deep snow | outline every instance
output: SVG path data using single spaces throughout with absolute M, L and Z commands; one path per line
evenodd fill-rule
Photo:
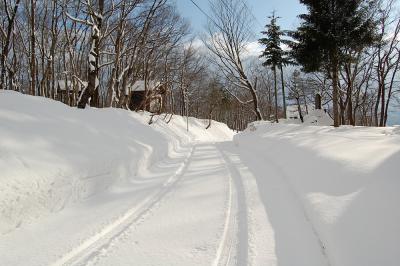
M 400 175 L 400 127 L 380 128 L 350 127 L 343 126 L 339 128 L 293 125 L 280 125 L 260 122 L 253 125 L 245 132 L 234 137 L 242 161 L 256 175 L 259 190 L 265 204 L 267 213 L 273 215 L 270 200 L 280 200 L 267 195 L 270 175 L 278 175 L 286 188 L 290 190 L 294 201 L 298 202 L 315 235 L 318 239 L 331 265 L 345 266 L 349 265 L 400 265 Z M 281 227 L 282 220 L 277 220 L 275 229 Z M 275 239 L 279 240 L 279 230 L 275 230 Z M 291 241 L 282 235 L 283 242 Z
M 215 122 L 206 131 L 207 121 L 190 118 L 190 131 L 186 132 L 186 120 L 175 115 L 168 125 L 159 117 L 155 117 L 153 125 L 148 125 L 149 114 L 112 109 L 95 109 L 77 110 L 47 99 L 23 95 L 13 92 L 0 90 L 0 265 L 260 265 L 297 266 L 398 265 L 400 261 L 400 216 L 399 201 L 400 127 L 381 128 L 343 127 L 336 129 L 329 127 L 263 123 L 254 123 L 245 131 L 236 135 L 223 124 Z M 309 124 L 321 124 L 330 121 L 316 113 Z
M 157 162 L 185 154 L 182 150 L 194 141 L 211 140 L 224 140 L 232 138 L 233 132 L 221 123 L 213 122 L 213 126 L 208 130 L 204 129 L 209 122 L 191 118 L 189 134 L 186 130 L 186 122 L 184 118 L 175 115 L 168 126 L 162 119 L 154 119 L 155 123 L 148 125 L 150 118 L 147 113 L 137 113 L 114 109 L 94 109 L 82 110 L 70 108 L 63 104 L 39 97 L 32 97 L 9 91 L 0 91 L 0 181 L 0 235 L 43 215 L 61 210 L 67 205 L 83 201 L 114 186 L 123 186 L 127 183 L 135 182 L 137 177 L 145 175 L 148 168 Z

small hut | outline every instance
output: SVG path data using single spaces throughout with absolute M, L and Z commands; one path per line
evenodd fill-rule
M 137 80 L 133 85 L 129 86 L 130 95 L 129 108 L 131 110 L 143 110 L 148 111 L 154 113 L 158 113 L 161 111 L 163 103 L 162 96 L 165 92 L 164 86 L 162 86 L 159 82 L 151 81 L 147 82 L 147 94 L 144 80 Z
M 79 83 L 79 82 L 75 84 L 73 82 L 69 80 L 58 80 L 56 84 L 57 94 L 57 100 L 58 100 L 66 104 L 73 102 L 73 101 L 79 97 L 82 90 L 83 90 L 84 86 L 87 86 L 87 82 L 83 82 L 83 84 Z M 77 87 L 75 88 L 74 89 L 74 84 Z

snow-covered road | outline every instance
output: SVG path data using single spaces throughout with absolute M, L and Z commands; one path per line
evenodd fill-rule
M 348 266 L 398 266 L 400 259 L 400 212 L 397 204 L 400 200 L 398 171 L 400 159 L 400 127 L 380 128 L 346 127 L 336 128 L 256 122 L 237 135 L 224 124 L 213 121 L 211 127 L 206 129 L 209 121 L 189 117 L 189 132 L 186 118 L 175 116 L 167 123 L 163 114 L 148 125 L 150 114 L 114 109 L 99 109 L 77 110 L 47 99 L 23 95 L 8 91 L 0 94 L 0 266 L 87 265 L 187 265 Z
M 182 156 L 174 162 L 168 161 L 154 166 L 147 176 L 130 188 L 115 188 L 105 196 L 92 198 L 86 202 L 15 231 L 0 238 L 0 260 L 3 265 L 186 265 L 295 265 L 328 265 L 323 249 L 313 229 L 283 178 L 278 169 L 257 161 L 243 162 L 232 142 L 223 143 L 199 143 L 182 151 Z M 267 182 L 261 186 L 256 182 Z M 259 191 L 260 186 L 268 190 Z

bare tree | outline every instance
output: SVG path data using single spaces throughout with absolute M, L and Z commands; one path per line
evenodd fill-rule
M 30 15 L 29 19 L 30 29 L 30 78 L 30 94 L 35 95 L 36 95 L 36 77 L 37 79 L 36 70 L 36 39 L 35 35 L 36 31 L 35 26 L 36 13 L 35 15 L 36 7 L 36 0 L 31 0 L 30 3 Z
M 211 13 L 208 30 L 208 37 L 204 42 L 208 49 L 212 52 L 213 56 L 214 62 L 223 75 L 230 81 L 233 86 L 229 89 L 229 93 L 241 104 L 253 103 L 253 110 L 258 121 L 263 119 L 261 111 L 260 111 L 256 85 L 256 81 L 251 81 L 247 75 L 243 59 L 246 46 L 250 40 L 251 34 L 251 30 L 252 18 L 246 5 L 242 0 L 216 0 L 212 2 Z M 243 96 L 247 98 L 248 93 L 251 99 L 243 99 Z
M 0 32 L 2 36 L 3 42 L 3 48 L 1 53 L 0 66 L 1 71 L 0 86 L 1 90 L 6 88 L 5 81 L 6 70 L 7 66 L 6 66 L 11 43 L 14 26 L 15 21 L 17 13 L 19 6 L 20 0 L 16 0 L 14 4 L 15 5 L 9 6 L 12 4 L 8 1 L 4 1 L 4 9 L 7 21 L 7 27 L 5 30 L 4 28 L 0 26 Z
M 88 83 L 85 87 L 78 101 L 78 108 L 85 108 L 90 98 L 90 106 L 98 106 L 99 98 L 99 80 L 100 58 L 100 46 L 103 35 L 104 2 L 104 0 L 98 0 L 97 5 L 89 0 L 87 0 L 84 5 L 86 6 L 86 12 L 88 15 L 88 19 L 83 19 L 77 18 L 72 16 L 67 13 L 67 15 L 71 20 L 82 23 L 88 25 L 91 29 L 90 47 L 90 51 L 88 57 Z
M 400 69 L 400 18 L 398 17 L 392 18 L 392 15 L 394 7 L 394 1 L 390 0 L 385 8 L 380 11 L 380 41 L 376 53 L 377 62 L 376 63 L 376 72 L 378 87 L 375 107 L 374 112 L 375 122 L 375 126 L 379 126 L 381 127 L 386 126 L 388 115 L 388 109 L 393 95 L 395 83 L 395 78 Z

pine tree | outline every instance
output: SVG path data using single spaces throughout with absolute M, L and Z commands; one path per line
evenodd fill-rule
M 283 73 L 283 65 L 290 63 L 290 62 L 285 56 L 287 53 L 281 48 L 282 38 L 285 35 L 283 31 L 281 31 L 280 27 L 277 23 L 277 19 L 280 18 L 276 16 L 274 11 L 270 17 L 270 23 L 265 26 L 267 30 L 262 32 L 266 37 L 259 39 L 259 43 L 260 43 L 266 47 L 262 53 L 260 57 L 263 57 L 267 60 L 262 64 L 265 66 L 269 66 L 272 68 L 274 75 L 275 106 L 275 119 L 278 123 L 278 116 L 277 109 L 278 111 L 277 88 L 277 84 L 276 69 L 279 68 L 281 73 L 282 96 L 283 100 L 284 118 L 286 118 L 286 97 L 284 84 Z
M 338 105 L 338 83 L 340 66 L 345 57 L 344 50 L 355 49 L 361 46 L 365 47 L 374 43 L 376 32 L 376 24 L 370 12 L 376 4 L 376 0 L 299 0 L 302 4 L 306 5 L 309 13 L 298 16 L 303 20 L 300 26 L 292 35 L 297 41 L 293 46 L 293 54 L 299 64 L 303 65 L 303 70 L 307 72 L 324 71 L 332 81 L 333 92 L 332 97 L 333 106 L 334 126 L 338 127 L 340 124 Z

